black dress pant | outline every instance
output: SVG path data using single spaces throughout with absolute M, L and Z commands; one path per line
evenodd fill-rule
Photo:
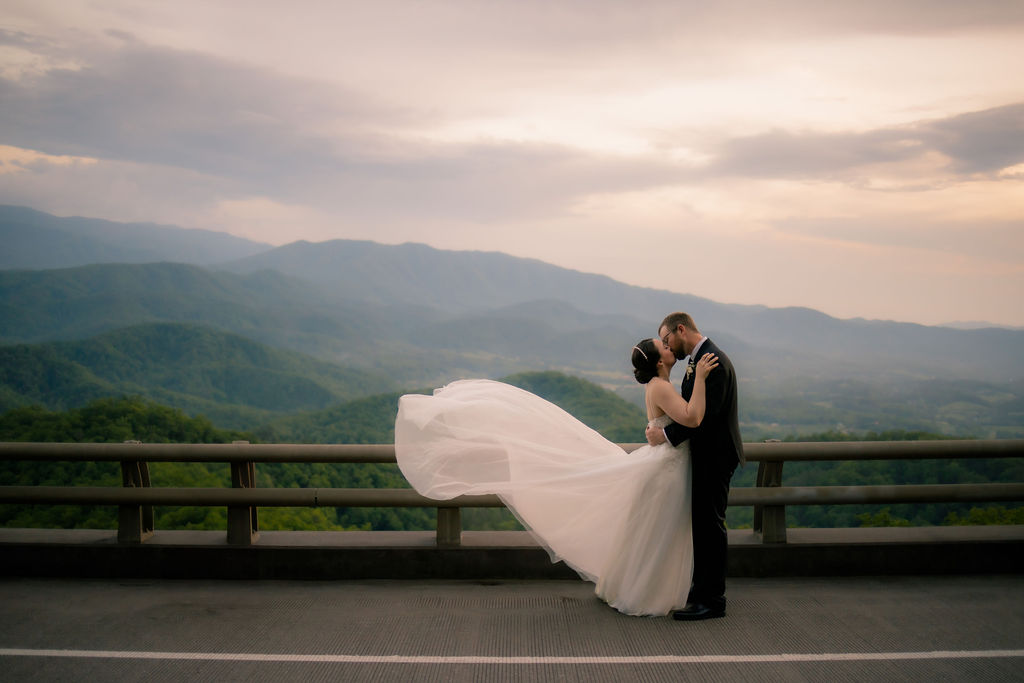
M 730 481 L 737 464 L 736 462 L 723 463 L 711 453 L 691 454 L 692 470 L 692 505 L 691 514 L 694 566 L 690 602 L 698 602 L 714 609 L 724 609 L 726 604 L 725 595 L 725 579 L 728 541 L 725 519 Z

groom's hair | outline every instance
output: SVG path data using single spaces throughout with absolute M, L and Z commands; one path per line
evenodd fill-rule
M 689 314 L 682 312 L 674 312 L 665 317 L 661 325 L 670 331 L 677 329 L 678 325 L 682 325 L 686 328 L 694 332 L 700 332 L 693 319 Z

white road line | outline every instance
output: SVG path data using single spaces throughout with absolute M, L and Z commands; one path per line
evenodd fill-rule
M 633 656 L 422 656 L 255 653 L 178 652 L 0 648 L 0 657 L 7 656 L 163 660 L 245 661 L 258 662 L 341 663 L 382 664 L 506 664 L 529 665 L 564 664 L 685 664 L 728 663 L 769 663 L 964 659 L 1024 657 L 1024 649 L 990 650 L 962 650 L 915 652 L 798 653 L 735 655 L 669 655 Z

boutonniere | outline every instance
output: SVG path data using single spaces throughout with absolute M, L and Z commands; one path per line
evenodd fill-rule
M 685 371 L 684 381 L 690 379 L 694 372 L 695 368 L 695 362 L 692 360 L 690 360 L 687 365 L 686 372 Z

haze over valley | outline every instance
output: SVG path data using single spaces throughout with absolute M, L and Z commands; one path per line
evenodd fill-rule
M 0 233 L 7 245 L 1 273 L 2 409 L 32 403 L 65 410 L 102 395 L 140 395 L 194 413 L 206 414 L 224 426 L 250 429 L 272 419 L 388 392 L 428 389 L 464 377 L 500 378 L 522 372 L 554 372 L 583 379 L 638 406 L 641 392 L 628 367 L 629 348 L 641 338 L 653 335 L 664 313 L 684 309 L 732 357 L 741 379 L 741 414 L 745 438 L 774 438 L 813 431 L 915 429 L 974 436 L 1024 435 L 1024 331 L 998 328 L 959 329 L 874 320 L 840 320 L 809 309 L 729 305 L 690 295 L 626 285 L 605 277 L 496 253 L 443 251 L 418 244 L 384 245 L 366 241 L 296 242 L 275 248 L 216 233 L 53 216 L 25 208 L 0 206 Z

